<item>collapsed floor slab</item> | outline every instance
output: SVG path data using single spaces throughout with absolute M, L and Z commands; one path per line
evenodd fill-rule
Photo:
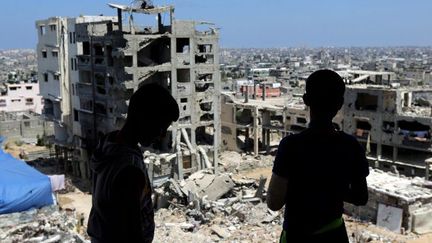
M 356 207 L 349 204 L 345 204 L 345 208 L 348 213 L 392 230 L 402 232 L 406 231 L 410 232 L 423 233 L 432 232 L 432 225 L 424 218 L 432 215 L 432 190 L 429 183 L 420 178 L 416 178 L 412 179 L 399 176 L 395 174 L 388 173 L 377 170 L 371 170 L 370 174 L 367 178 L 368 183 L 369 199 L 367 205 L 360 207 Z

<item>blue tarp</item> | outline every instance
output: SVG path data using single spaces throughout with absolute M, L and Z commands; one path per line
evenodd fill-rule
M 40 208 L 40 207 L 53 204 L 51 185 L 49 177 L 41 173 L 32 167 L 28 165 L 23 161 L 17 159 L 6 153 L 0 149 L 0 214 L 10 213 L 22 211 L 32 208 Z

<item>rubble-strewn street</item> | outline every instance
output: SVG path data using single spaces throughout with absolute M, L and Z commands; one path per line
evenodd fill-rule
M 155 242 L 276 242 L 279 236 L 283 219 L 282 215 L 283 211 L 275 212 L 269 210 L 265 203 L 266 190 L 274 157 L 270 155 L 261 155 L 257 157 L 244 153 L 228 151 L 220 154 L 220 175 L 215 175 L 209 170 L 202 170 L 194 173 L 184 180 L 171 179 L 162 185 L 155 188 L 154 204 L 158 209 L 155 216 L 156 225 Z M 91 206 L 91 195 L 80 190 L 88 191 L 89 187 L 87 182 L 78 178 L 67 176 L 65 183 L 67 188 L 57 193 L 58 206 L 52 206 L 20 213 L 9 214 L 0 216 L 0 242 L 84 242 L 89 239 L 85 232 L 88 216 Z M 412 233 L 404 234 L 398 234 L 376 226 L 370 222 L 360 221 L 345 215 L 345 220 L 352 242 L 430 242 L 430 235 L 418 236 Z M 48 174 L 64 171 L 64 167 L 60 165 L 51 159 L 33 161 L 29 164 L 41 171 Z M 389 180 L 398 181 L 395 176 L 377 171 L 373 171 L 369 180 L 373 189 L 380 183 L 379 187 L 386 188 L 382 183 Z M 399 180 L 408 191 L 411 182 L 417 188 L 422 179 L 416 178 L 410 182 L 406 179 Z M 394 182 L 386 187 L 397 187 Z
M 223 152 L 221 156 L 221 168 L 224 172 L 217 176 L 208 171 L 200 171 L 193 174 L 184 180 L 178 181 L 172 179 L 163 185 L 155 189 L 155 205 L 161 208 L 156 211 L 155 218 L 156 223 L 155 242 L 277 242 L 281 230 L 283 210 L 276 212 L 270 211 L 264 201 L 266 179 L 271 173 L 272 156 L 261 156 L 259 159 L 249 155 L 232 152 Z M 77 185 L 78 180 L 67 179 L 68 189 L 57 195 L 59 206 L 52 206 L 20 213 L 9 214 L 0 216 L 0 242 L 85 242 L 89 239 L 85 232 L 85 228 L 91 204 L 91 195 L 82 192 L 71 184 L 73 180 Z M 345 220 L 352 242 L 410 242 L 423 243 L 430 242 L 431 235 L 400 234 L 392 232 L 368 222 L 359 221 L 346 215 Z M 53 171 L 52 164 L 47 162 L 38 164 L 39 170 Z M 245 165 L 237 163 L 240 159 Z
M 78 232 L 83 233 L 83 228 L 79 225 L 83 223 L 75 216 L 75 212 L 60 211 L 57 206 L 48 206 L 37 210 L 33 209 L 24 212 L 0 215 L 0 242 L 8 243 L 23 242 L 41 242 L 45 243 L 62 242 L 78 243 L 86 241 L 82 235 L 78 234 Z

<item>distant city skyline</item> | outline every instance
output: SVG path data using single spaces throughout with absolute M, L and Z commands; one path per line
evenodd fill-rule
M 190 19 L 207 21 L 215 23 L 217 27 L 221 28 L 221 48 L 234 48 L 309 47 L 325 47 L 332 46 L 336 47 L 363 46 L 379 47 L 390 46 L 432 46 L 432 16 L 429 12 L 432 8 L 432 1 L 426 0 L 407 1 L 403 0 L 363 0 L 359 1 L 327 0 L 280 1 L 276 0 L 259 1 L 255 0 L 248 1 L 234 0 L 227 1 L 177 0 L 152 0 L 157 5 L 173 4 L 176 8 L 175 15 L 177 19 Z M 35 21 L 39 19 L 46 19 L 53 16 L 76 17 L 80 15 L 116 15 L 116 11 L 107 6 L 108 2 L 130 5 L 132 0 L 93 0 L 57 1 L 53 0 L 37 1 L 21 1 L 3 0 L 2 5 L 3 13 L 0 17 L 3 24 L 2 29 L 2 37 L 0 41 L 0 49 L 27 48 L 35 49 L 37 38 Z

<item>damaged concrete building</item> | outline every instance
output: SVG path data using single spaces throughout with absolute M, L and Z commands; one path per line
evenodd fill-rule
M 357 137 L 360 142 L 364 143 L 369 156 L 373 157 L 376 162 L 373 167 L 384 169 L 389 169 L 394 165 L 396 170 L 403 174 L 411 176 L 415 175 L 424 176 L 426 166 L 425 162 L 431 155 L 432 148 L 431 137 L 431 129 L 432 123 L 430 102 L 432 97 L 432 88 L 408 87 L 393 88 L 388 86 L 378 85 L 369 85 L 359 84 L 348 86 L 343 111 L 343 129 L 344 131 Z
M 335 127 L 357 137 L 360 142 L 364 144 L 372 166 L 385 170 L 392 170 L 410 176 L 424 176 L 429 167 L 425 161 L 431 156 L 431 131 L 432 124 L 431 111 L 432 89 L 428 87 L 413 87 L 401 86 L 393 81 L 394 73 L 388 72 L 356 71 L 344 71 L 347 84 L 345 96 L 345 104 L 333 120 Z M 269 98 L 264 101 L 253 99 L 249 100 L 236 94 L 224 93 L 222 108 L 222 142 L 225 149 L 232 150 L 246 149 L 254 147 L 253 153 L 257 154 L 262 150 L 269 152 L 271 148 L 275 148 L 279 139 L 286 134 L 299 132 L 305 129 L 310 120 L 307 107 L 302 103 L 301 94 L 291 94 L 278 98 Z
M 222 98 L 221 128 L 222 136 L 222 147 L 224 150 L 237 151 L 253 151 L 256 156 L 262 150 L 269 152 L 272 147 L 276 147 L 281 138 L 287 134 L 288 130 L 286 126 L 287 122 L 286 119 L 288 110 L 286 108 L 286 98 L 282 97 L 268 99 L 264 100 L 256 99 L 240 99 L 233 94 L 225 91 Z
M 219 48 L 218 44 L 219 36 L 218 29 L 209 23 L 203 22 L 178 20 L 174 18 L 174 6 L 149 7 L 108 4 L 117 11 L 117 17 L 76 22 L 74 26 L 73 41 L 77 43 L 76 55 L 70 56 L 74 70 L 77 74 L 76 79 L 70 80 L 70 90 L 74 95 L 69 105 L 64 109 L 72 119 L 71 139 L 75 157 L 83 162 L 88 161 L 99 136 L 120 128 L 126 119 L 128 101 L 132 94 L 143 84 L 156 83 L 168 89 L 179 104 L 181 118 L 170 126 L 166 140 L 147 151 L 145 156 L 151 175 L 155 180 L 173 177 L 179 178 L 203 168 L 210 168 L 217 170 L 217 157 L 220 138 L 220 97 Z M 54 96 L 43 95 L 47 97 L 57 97 L 62 103 L 66 94 L 57 92 Z
M 45 119 L 54 123 L 54 138 L 53 142 L 56 146 L 56 153 L 67 160 L 73 160 L 78 163 L 74 150 L 75 146 L 78 142 L 73 132 L 80 129 L 80 127 L 74 107 L 79 107 L 75 86 L 78 81 L 77 58 L 76 56 L 82 48 L 82 44 L 76 41 L 76 36 L 75 27 L 77 23 L 101 21 L 104 20 L 115 20 L 115 17 L 95 16 L 83 16 L 75 18 L 57 17 L 53 17 L 43 20 L 36 21 L 36 29 L 38 34 L 37 55 L 39 90 L 44 102 L 44 107 L 42 113 Z M 85 169 L 85 163 L 81 166 Z

